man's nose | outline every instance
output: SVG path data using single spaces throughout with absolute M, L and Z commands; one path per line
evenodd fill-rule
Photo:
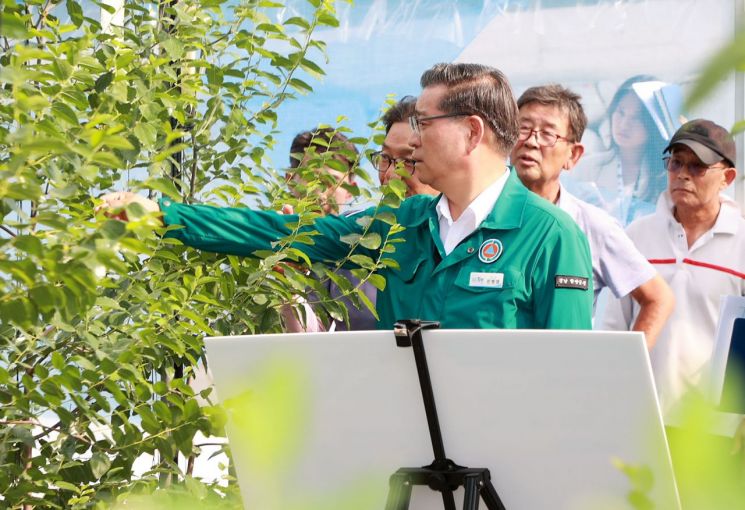
M 408 140 L 407 143 L 410 147 L 417 147 L 421 145 L 421 138 L 420 134 L 412 130 Z
M 533 131 L 528 137 L 528 138 L 523 141 L 523 144 L 528 146 L 531 147 L 540 147 L 540 144 L 538 142 L 538 133 L 537 131 Z

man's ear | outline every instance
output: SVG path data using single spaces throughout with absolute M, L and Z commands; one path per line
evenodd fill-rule
M 725 169 L 723 173 L 724 175 L 724 180 L 723 185 L 721 189 L 723 189 L 731 185 L 734 181 L 737 175 L 737 171 L 734 167 L 730 167 Z
M 467 136 L 467 144 L 466 148 L 469 155 L 479 145 L 486 134 L 486 130 L 485 121 L 479 116 L 475 115 L 471 115 L 466 118 L 466 122 L 469 129 Z
M 563 167 L 566 170 L 571 170 L 577 163 L 583 154 L 584 152 L 584 146 L 578 142 L 573 144 L 570 155 Z

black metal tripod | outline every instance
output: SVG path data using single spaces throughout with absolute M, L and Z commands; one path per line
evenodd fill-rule
M 446 457 L 441 431 L 421 333 L 423 329 L 439 329 L 439 322 L 415 320 L 400 320 L 395 325 L 394 333 L 398 347 L 412 347 L 414 354 L 435 459 L 430 465 L 419 468 L 400 468 L 390 477 L 390 486 L 386 504 L 386 510 L 407 510 L 410 502 L 412 487 L 416 485 L 425 485 L 441 493 L 445 510 L 456 510 L 453 492 L 463 485 L 465 492 L 463 510 L 477 510 L 482 498 L 489 510 L 506 510 L 491 481 L 490 471 L 486 468 L 470 468 L 459 466 Z

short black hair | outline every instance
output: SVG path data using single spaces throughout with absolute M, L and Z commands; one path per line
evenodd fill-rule
M 302 161 L 304 154 L 312 147 L 319 154 L 331 151 L 341 151 L 347 154 L 339 154 L 338 159 L 343 162 L 350 168 L 352 168 L 359 153 L 356 147 L 345 135 L 330 127 L 323 127 L 308 131 L 304 131 L 296 135 L 292 142 L 290 150 L 290 167 L 294 169 L 298 167 Z
M 570 132 L 570 138 L 575 142 L 580 142 L 587 123 L 587 118 L 581 103 L 581 96 L 577 94 L 569 89 L 558 84 L 549 84 L 529 88 L 521 95 L 517 102 L 519 108 L 531 103 L 537 103 L 546 106 L 553 106 L 557 108 L 567 116 Z
M 450 113 L 461 112 L 481 117 L 493 135 L 493 145 L 502 155 L 509 155 L 518 138 L 518 107 L 508 80 L 502 72 L 495 68 L 480 64 L 458 63 L 440 63 L 425 71 L 421 77 L 420 84 L 422 88 L 445 84 L 447 90 L 441 100 L 439 107 L 443 112 Z
M 408 122 L 408 117 L 415 115 L 416 97 L 409 95 L 402 98 L 395 104 L 386 111 L 381 120 L 385 126 L 385 131 L 387 135 L 393 124 L 401 122 Z

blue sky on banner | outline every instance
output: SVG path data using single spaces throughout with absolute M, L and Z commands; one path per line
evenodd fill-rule
M 311 94 L 286 103 L 280 109 L 278 143 L 270 157 L 276 166 L 281 167 L 287 164 L 290 143 L 294 135 L 322 123 L 335 125 L 339 116 L 346 116 L 344 123 L 355 135 L 366 136 L 371 133 L 367 125 L 378 117 L 387 97 L 393 93 L 397 98 L 420 93 L 419 80 L 421 73 L 435 63 L 453 61 L 492 18 L 508 9 L 512 10 L 533 2 L 498 1 L 372 0 L 357 0 L 352 5 L 342 1 L 338 5 L 340 28 L 319 31 L 315 34 L 327 43 L 328 63 L 322 66 L 327 74 L 322 81 L 308 81 L 315 90 Z M 288 0 L 286 13 L 307 11 L 306 0 Z

